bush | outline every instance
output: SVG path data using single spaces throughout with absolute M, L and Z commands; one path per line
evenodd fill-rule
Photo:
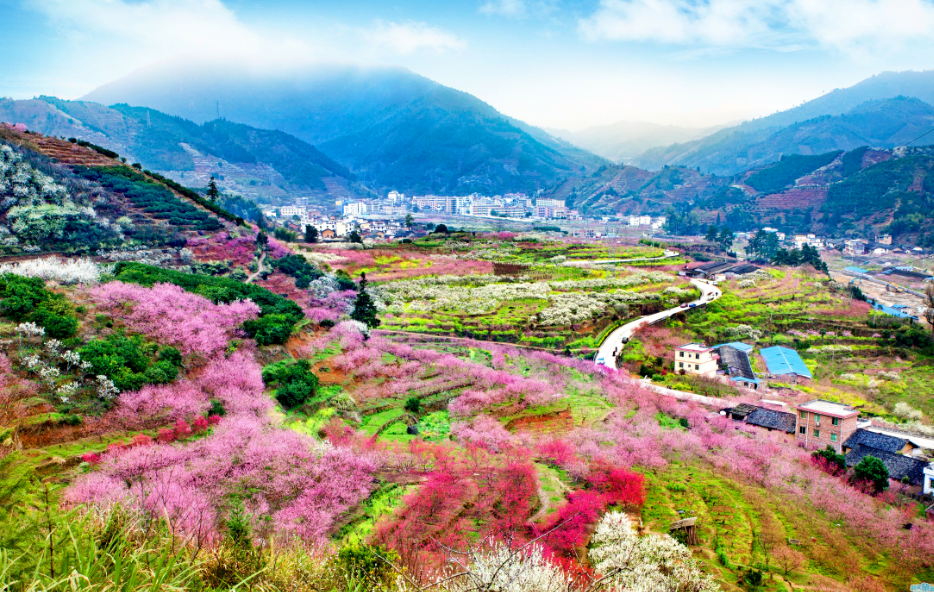
M 284 365 L 280 363 L 270 366 L 263 370 L 262 377 L 264 382 L 267 386 L 279 384 L 276 393 L 276 399 L 284 408 L 288 409 L 302 405 L 315 394 L 319 382 L 317 376 L 310 370 L 310 363 L 306 360 L 300 360 L 293 364 Z
M 57 339 L 65 339 L 74 335 L 79 325 L 73 306 L 64 296 L 47 290 L 43 279 L 6 274 L 2 274 L 0 278 L 0 313 L 18 322 L 31 321 L 45 328 L 47 335 Z
M 152 363 L 158 348 L 155 344 L 144 342 L 140 336 L 128 337 L 118 332 L 103 339 L 94 339 L 78 350 L 82 359 L 90 363 L 94 374 L 104 375 L 111 379 L 119 390 L 124 391 L 138 390 L 146 384 L 166 384 L 173 381 L 177 377 L 181 359 L 179 355 L 177 363 L 165 360 Z
M 420 405 L 421 403 L 419 397 L 411 397 L 407 399 L 404 405 L 404 409 L 414 414 L 418 414 L 420 411 Z
M 878 458 L 871 456 L 864 456 L 855 467 L 851 482 L 858 483 L 866 483 L 871 484 L 876 493 L 880 493 L 888 488 L 889 474 L 888 470 L 884 463 Z

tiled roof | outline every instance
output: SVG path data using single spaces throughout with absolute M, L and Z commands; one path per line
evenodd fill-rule
M 755 406 L 750 404 L 742 403 L 727 410 L 733 419 L 741 419 L 746 416 L 752 413 L 759 408 Z
M 721 364 L 725 364 L 729 370 L 730 376 L 740 376 L 751 379 L 755 379 L 755 375 L 752 370 L 751 366 L 746 353 L 726 344 L 719 349 L 721 360 Z
M 907 476 L 911 485 L 921 485 L 924 479 L 923 469 L 929 464 L 924 461 L 859 444 L 845 456 L 847 466 L 854 466 L 867 456 L 872 456 L 881 460 L 888 470 L 890 478 L 898 481 Z
M 796 418 L 794 414 L 761 408 L 757 408 L 754 412 L 750 413 L 746 418 L 746 423 L 762 427 L 779 430 L 788 433 L 794 433 L 796 428 Z
M 863 429 L 858 429 L 842 444 L 846 448 L 855 448 L 861 445 L 888 452 L 897 453 L 903 449 L 908 441 L 892 436 L 873 432 Z

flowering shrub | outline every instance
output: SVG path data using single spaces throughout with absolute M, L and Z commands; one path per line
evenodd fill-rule
M 504 448 L 513 444 L 515 440 L 514 436 L 498 421 L 486 415 L 479 415 L 470 422 L 456 422 L 451 424 L 451 434 L 463 443 L 470 442 L 483 447 L 493 452 L 497 452 Z
M 119 310 L 119 318 L 132 330 L 176 346 L 186 355 L 195 354 L 208 355 L 226 348 L 229 334 L 245 321 L 257 318 L 260 308 L 249 300 L 233 302 L 229 304 L 214 304 L 202 296 L 187 292 L 172 284 L 156 284 L 151 288 L 115 281 L 92 290 L 91 295 L 101 308 L 115 313 Z
M 101 266 L 89 259 L 62 260 L 56 257 L 50 257 L 42 259 L 35 259 L 16 263 L 0 264 L 0 275 L 8 273 L 21 276 L 39 278 L 45 280 L 53 280 L 63 284 L 94 284 L 99 281 L 102 272 L 108 272 L 107 268 Z
M 605 576 L 609 584 L 631 592 L 673 592 L 683 590 L 698 592 L 713 592 L 721 590 L 713 578 L 702 571 L 688 548 L 667 535 L 650 534 L 639 537 L 629 516 L 619 512 L 610 512 L 603 517 L 597 525 L 588 555 L 596 570 Z

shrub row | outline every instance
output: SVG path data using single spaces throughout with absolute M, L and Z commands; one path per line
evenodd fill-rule
M 73 169 L 77 176 L 99 183 L 117 193 L 121 193 L 136 206 L 160 219 L 168 220 L 171 224 L 179 226 L 190 226 L 197 230 L 216 230 L 222 227 L 218 221 L 206 213 L 180 200 L 166 187 L 127 167 L 119 166 L 90 168 L 76 165 Z

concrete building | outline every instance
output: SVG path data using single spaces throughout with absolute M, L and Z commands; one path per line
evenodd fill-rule
M 679 373 L 683 371 L 684 373 L 705 376 L 715 376 L 719 365 L 719 358 L 714 353 L 714 348 L 706 346 L 700 343 L 691 343 L 677 347 L 673 350 L 674 358 L 674 370 Z
M 367 212 L 367 204 L 360 202 L 350 202 L 343 205 L 342 213 L 344 217 L 353 217 L 365 215 Z
M 283 218 L 288 218 L 292 216 L 299 216 L 300 218 L 304 216 L 307 208 L 300 206 L 292 205 L 290 206 L 283 206 L 279 208 L 280 214 Z
M 797 413 L 797 420 L 795 438 L 798 443 L 809 449 L 822 449 L 829 445 L 838 453 L 842 452 L 844 442 L 858 430 L 858 419 L 859 411 L 850 406 L 818 399 L 794 407 Z

